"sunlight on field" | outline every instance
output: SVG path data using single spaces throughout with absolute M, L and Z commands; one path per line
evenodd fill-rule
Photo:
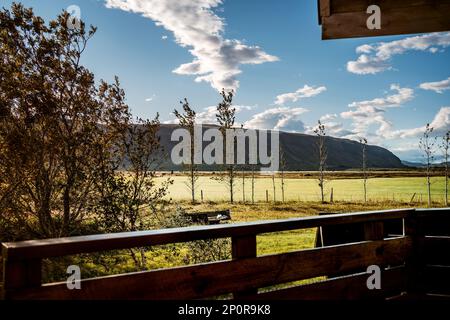
M 402 178 L 373 178 L 368 180 L 368 199 L 374 201 L 388 200 L 413 202 L 426 201 L 426 179 L 421 177 L 406 177 Z M 341 179 L 326 182 L 326 197 L 329 201 L 332 188 L 334 201 L 363 201 L 363 182 L 359 179 Z M 318 201 L 320 197 L 320 190 L 315 179 L 285 179 L 285 201 Z M 197 184 L 196 196 L 199 201 L 202 189 L 204 201 L 225 201 L 229 199 L 229 192 L 226 184 L 213 180 L 209 177 L 200 177 Z M 168 198 L 176 200 L 190 200 L 190 191 L 186 184 L 189 180 L 185 177 L 178 176 L 173 177 L 174 183 L 170 188 Z M 273 186 L 271 177 L 260 177 L 255 180 L 255 201 L 266 201 L 266 189 L 268 193 L 269 201 L 273 201 Z M 444 195 L 444 177 L 434 177 L 432 181 L 432 194 L 433 201 L 442 202 Z M 234 194 L 236 201 L 243 201 L 242 177 L 237 177 Z M 247 178 L 245 182 L 245 198 L 247 202 L 251 201 L 251 179 Z M 276 201 L 281 201 L 281 179 L 277 178 L 275 182 L 276 187 L 275 194 Z M 166 178 L 157 178 L 161 181 Z

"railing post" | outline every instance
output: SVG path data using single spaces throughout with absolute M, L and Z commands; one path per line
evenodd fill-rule
M 376 222 L 369 222 L 364 224 L 364 240 L 370 241 L 383 240 L 384 238 L 384 222 L 382 221 L 378 221 Z
M 424 259 L 423 255 L 424 237 L 423 223 L 419 218 L 415 209 L 414 211 L 410 212 L 407 218 L 405 218 L 405 236 L 409 236 L 412 240 L 412 249 L 406 261 L 407 283 L 407 294 L 413 297 L 419 297 L 424 294 L 423 285 L 421 281 L 424 269 Z
M 42 276 L 42 264 L 41 259 L 25 260 L 12 260 L 8 258 L 8 249 L 4 247 L 2 248 L 3 264 L 3 286 L 1 294 L 1 299 L 9 299 L 10 294 L 17 290 L 37 287 L 41 286 Z
M 256 235 L 251 235 L 247 236 L 237 237 L 232 237 L 232 259 L 235 260 L 249 258 L 255 258 L 257 255 L 257 250 Z M 246 291 L 234 292 L 233 295 L 234 299 L 244 299 L 249 296 L 257 294 L 257 289 L 251 289 Z

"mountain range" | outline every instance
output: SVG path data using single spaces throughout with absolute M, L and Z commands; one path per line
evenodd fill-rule
M 318 137 L 310 135 L 297 133 L 280 132 L 280 147 L 284 155 L 284 170 L 289 171 L 310 171 L 317 170 L 319 161 L 317 153 L 317 147 Z M 327 149 L 327 153 L 326 170 L 337 170 L 360 169 L 362 166 L 362 147 L 360 143 L 352 140 L 330 137 L 326 137 L 325 142 Z M 373 145 L 368 145 L 366 149 L 367 159 L 367 166 L 376 169 L 398 169 L 406 167 L 399 158 L 387 149 Z M 174 165 L 169 156 L 173 148 L 179 141 L 171 141 L 172 132 L 180 126 L 169 124 L 161 124 L 159 135 L 162 147 L 167 155 L 163 165 L 163 170 L 183 170 L 183 165 Z M 221 167 L 215 166 L 202 165 L 199 169 L 205 171 L 212 171 L 217 170 Z M 204 125 L 203 129 L 213 128 L 216 126 L 210 125 Z M 209 143 L 204 143 L 203 147 Z

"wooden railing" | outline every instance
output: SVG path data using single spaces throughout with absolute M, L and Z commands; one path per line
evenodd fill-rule
M 213 297 L 233 293 L 234 298 L 247 299 L 345 299 L 378 298 L 382 299 L 404 295 L 421 297 L 427 294 L 450 294 L 450 271 L 450 250 L 450 209 L 419 210 L 404 209 L 400 210 L 344 214 L 334 214 L 293 219 L 146 231 L 29 241 L 2 244 L 2 254 L 4 262 L 3 298 L 8 299 L 197 299 Z M 81 280 L 81 289 L 69 290 L 65 282 L 59 283 L 41 284 L 42 259 L 93 252 L 177 243 L 216 238 L 232 238 L 232 260 L 158 270 L 132 273 Z M 297 229 L 316 228 L 321 226 L 356 223 L 364 225 L 364 238 L 360 242 L 257 257 L 257 235 Z M 337 273 L 343 276 L 315 283 L 266 292 L 258 293 L 258 289 Z M 382 289 L 369 290 L 366 284 L 369 275 L 363 271 L 370 265 L 378 265 L 382 270 Z M 392 238 L 384 238 L 384 223 L 395 220 L 403 221 L 403 234 Z

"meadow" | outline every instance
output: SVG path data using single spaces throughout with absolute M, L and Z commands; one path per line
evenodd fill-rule
M 394 201 L 418 203 L 425 203 L 427 200 L 426 177 L 408 177 L 380 177 L 370 178 L 367 183 L 368 201 Z M 315 175 L 311 172 L 310 176 L 298 177 L 288 177 L 284 179 L 285 202 L 320 201 L 320 191 L 317 180 L 311 177 Z M 329 200 L 333 189 L 333 201 L 339 201 L 356 202 L 363 201 L 364 197 L 362 179 L 337 176 L 332 180 L 328 180 L 325 185 L 327 201 Z M 196 199 L 200 201 L 202 192 L 204 202 L 222 202 L 229 200 L 229 193 L 227 185 L 219 181 L 214 180 L 209 176 L 200 176 L 196 186 Z M 266 191 L 270 202 L 274 201 L 273 181 L 271 176 L 258 175 L 255 181 L 255 202 L 266 202 Z M 190 200 L 190 190 L 187 185 L 188 181 L 186 176 L 172 176 L 174 183 L 169 189 L 169 194 L 166 198 L 175 201 Z M 239 173 L 235 184 L 235 200 L 242 203 L 245 196 L 245 202 L 251 202 L 251 183 L 250 174 L 246 173 L 244 181 L 244 187 L 241 173 Z M 431 193 L 433 202 L 444 203 L 444 187 L 445 181 L 444 177 L 432 177 Z M 281 201 L 281 180 L 278 175 L 275 179 L 275 201 Z M 161 181 L 167 177 L 158 177 L 157 181 Z

